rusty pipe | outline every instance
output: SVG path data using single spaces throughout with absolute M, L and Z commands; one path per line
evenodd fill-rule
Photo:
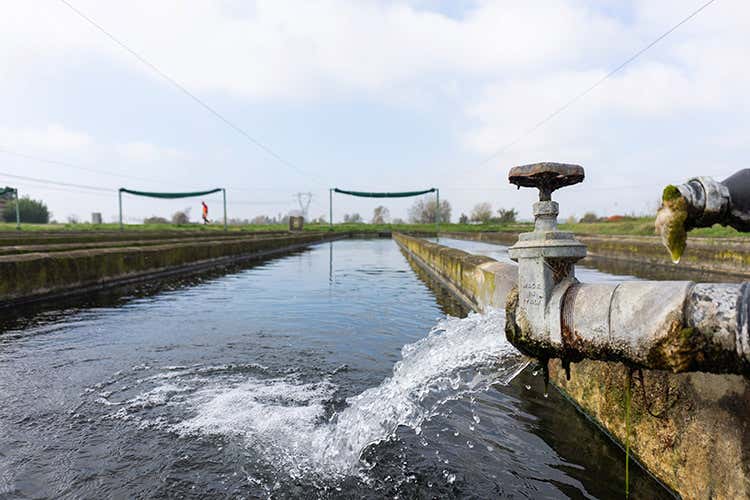
M 542 359 L 559 358 L 569 361 L 588 359 L 623 362 L 635 367 L 681 372 L 696 371 L 750 375 L 750 282 L 739 284 L 697 284 L 690 282 L 628 282 L 617 284 L 582 284 L 573 279 L 562 282 L 555 287 L 547 306 L 545 329 L 525 328 L 524 311 L 510 298 L 507 328 L 510 340 L 523 352 Z

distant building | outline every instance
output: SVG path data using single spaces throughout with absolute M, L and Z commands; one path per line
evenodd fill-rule
M 102 224 L 102 217 L 101 213 L 95 212 L 91 214 L 91 220 L 92 224 Z
M 289 231 L 302 231 L 304 224 L 304 218 L 301 216 L 289 216 Z

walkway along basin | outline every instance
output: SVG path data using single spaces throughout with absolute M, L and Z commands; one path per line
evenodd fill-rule
M 518 357 L 498 333 L 503 327 L 502 313 L 445 320 L 445 315 L 466 316 L 467 310 L 421 271 L 417 275 L 392 240 L 339 240 L 221 273 L 106 290 L 39 309 L 17 308 L 0 325 L 0 451 L 0 487 L 1 495 L 23 497 L 127 497 L 179 496 L 439 498 L 478 497 L 622 497 L 624 454 L 555 392 L 544 398 L 541 377 L 532 377 L 530 368 L 504 387 L 504 377 L 517 367 Z M 669 493 L 638 467 L 631 469 L 632 492 L 637 498 L 669 498 Z
M 653 473 L 687 498 L 738 498 L 747 496 L 749 439 L 746 422 L 750 409 L 750 392 L 745 378 L 737 376 L 697 373 L 674 375 L 666 372 L 645 370 L 635 375 L 631 443 L 637 455 Z M 586 361 L 571 366 L 571 380 L 567 380 L 559 361 L 551 364 L 551 379 L 578 405 L 621 443 L 625 443 L 625 392 L 629 370 L 621 364 Z M 490 306 L 504 307 L 503 299 L 492 294 L 493 282 L 476 269 L 475 262 L 482 258 L 481 266 L 501 266 L 507 275 L 513 264 L 498 262 L 418 239 L 397 235 L 396 240 L 417 258 L 423 266 L 461 290 L 467 290 L 474 295 L 493 297 Z M 459 242 L 458 246 L 471 250 L 470 242 Z

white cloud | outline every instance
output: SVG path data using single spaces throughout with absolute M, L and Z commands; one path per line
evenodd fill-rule
M 230 92 L 243 97 L 307 97 L 330 91 L 351 90 L 381 91 L 430 73 L 458 73 L 472 75 L 500 74 L 508 70 L 533 71 L 554 61 L 557 65 L 580 56 L 601 54 L 604 48 L 590 42 L 597 39 L 616 39 L 622 30 L 618 23 L 583 7 L 560 0 L 517 4 L 485 2 L 458 20 L 402 2 L 327 0 L 303 2 L 272 0 L 256 2 L 253 8 L 238 9 L 237 3 L 197 0 L 189 2 L 136 0 L 127 3 L 74 0 L 74 5 L 171 75 L 194 90 Z M 48 62 L 91 57 L 113 58 L 137 71 L 155 75 L 60 3 L 51 3 L 41 10 L 35 2 L 20 2 L 10 5 L 0 22 L 0 55 L 0 66 L 20 68 L 42 66 Z
M 147 142 L 139 141 L 135 141 L 114 146 L 114 150 L 127 161 L 141 163 L 151 163 L 175 160 L 184 160 L 190 157 L 187 153 L 170 147 L 161 147 Z
M 492 154 L 608 72 L 699 5 L 702 0 L 638 0 L 626 4 L 618 1 L 544 0 L 529 2 L 479 1 L 456 19 L 428 9 L 430 2 L 321 0 L 300 1 L 280 0 L 177 0 L 114 2 L 71 0 L 74 5 L 200 96 L 230 94 L 244 104 L 292 102 L 302 114 L 308 101 L 319 105 L 349 96 L 417 111 L 428 117 L 432 107 L 445 106 L 459 115 L 442 123 L 460 147 L 458 153 L 471 157 Z M 745 0 L 720 0 L 547 125 L 528 136 L 495 161 L 480 167 L 500 175 L 509 165 L 545 159 L 580 162 L 592 172 L 591 181 L 606 186 L 632 178 L 634 170 L 653 179 L 683 175 L 681 170 L 707 168 L 705 158 L 730 151 L 737 155 L 748 151 L 748 123 L 750 70 L 746 64 L 750 26 L 750 4 Z M 140 85 L 144 78 L 163 83 L 157 76 L 59 2 L 8 2 L 0 19 L 0 108 L 5 87 L 22 88 L 30 81 L 43 82 L 45 74 L 73 75 L 77 67 L 126 68 Z M 98 133 L 74 131 L 58 126 L 0 130 L 0 144 L 34 150 L 92 149 L 93 160 L 125 169 L 140 164 L 146 175 L 153 166 L 216 153 L 199 149 L 212 140 L 166 146 L 155 140 L 133 141 L 131 137 L 99 143 L 90 137 Z M 427 174 L 437 184 L 457 175 L 468 185 L 477 168 L 451 172 L 444 177 L 410 165 L 408 174 L 418 185 Z M 606 210 L 610 194 L 570 203 L 593 203 L 596 210 Z M 352 183 L 379 182 L 351 169 Z M 528 202 L 523 194 L 504 200 L 506 206 Z M 732 170 L 733 158 L 716 158 L 716 165 Z M 504 174 L 483 183 L 502 185 Z M 227 145 L 235 161 L 243 154 Z M 203 181 L 200 168 L 191 181 Z M 638 208 L 650 200 L 645 198 L 633 202 Z M 354 109 L 367 120 L 367 109 Z M 671 159 L 677 167 L 663 167 Z
M 24 151 L 59 151 L 80 150 L 91 146 L 94 140 L 88 133 L 68 129 L 58 124 L 51 124 L 43 128 L 22 128 L 18 129 L 0 128 L 0 146 L 9 149 L 18 149 Z
M 514 146 L 513 151 L 558 152 L 562 147 L 575 148 L 575 144 L 585 144 L 595 132 L 603 132 L 608 125 L 638 120 L 645 125 L 657 120 L 674 120 L 693 119 L 696 112 L 716 116 L 724 112 L 735 117 L 724 120 L 725 129 L 716 133 L 733 134 L 737 116 L 750 108 L 747 89 L 750 85 L 750 68 L 737 62 L 746 57 L 750 7 L 746 2 L 728 1 L 712 6 L 632 64 L 613 76 L 540 129 Z M 474 120 L 475 126 L 461 134 L 467 148 L 482 154 L 492 153 L 503 145 L 524 135 L 525 131 L 595 83 L 622 60 L 612 60 L 609 65 L 595 65 L 590 68 L 553 70 L 486 83 L 483 91 L 465 107 L 466 116 Z M 682 2 L 669 2 L 669 8 L 663 6 L 666 2 L 640 2 L 635 9 L 636 18 L 628 37 L 631 54 L 687 14 L 691 9 Z M 670 134 L 665 134 L 664 140 L 670 140 Z

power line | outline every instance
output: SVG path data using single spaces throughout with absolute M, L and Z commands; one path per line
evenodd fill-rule
M 283 164 L 301 174 L 317 178 L 315 175 L 304 171 L 294 164 L 283 158 L 269 147 L 253 137 L 251 135 L 194 94 L 181 84 L 138 53 L 105 29 L 90 17 L 79 10 L 66 0 L 59 0 L 76 14 L 101 32 L 118 46 L 129 53 L 139 61 L 156 73 L 204 109 L 238 133 L 253 144 Z
M 717 0 L 709 0 L 651 42 L 630 57 L 614 69 L 602 77 L 582 92 L 578 94 L 531 127 L 527 129 L 519 136 L 505 145 L 478 165 L 481 166 L 492 160 L 540 128 L 598 87 L 608 79 L 620 71 L 643 54 L 697 15 Z
M 4 172 L 0 172 L 0 176 L 3 176 L 15 179 L 52 185 L 59 186 L 76 188 L 102 192 L 108 192 L 112 193 L 117 191 L 113 188 L 105 188 L 94 186 L 48 180 L 25 176 L 21 176 Z
M 136 176 L 118 173 L 84 166 L 65 161 L 39 157 L 21 152 L 0 148 L 0 153 L 9 155 L 28 160 L 54 165 L 61 166 L 99 174 L 113 176 L 128 179 L 151 182 L 161 184 L 166 182 L 173 183 L 168 179 L 162 179 Z M 227 187 L 234 191 L 245 191 L 249 192 L 266 191 L 288 192 L 290 188 L 280 188 L 258 187 L 253 188 L 245 187 Z M 174 185 L 186 187 L 183 183 Z
M 59 160 L 54 160 L 38 157 L 24 153 L 0 148 L 0 153 L 1 153 L 29 160 L 76 169 L 84 171 L 123 178 L 144 181 L 160 183 L 167 182 L 166 179 L 158 180 L 160 179 L 149 178 L 117 173 L 115 172 L 91 168 Z
M 290 201 L 247 201 L 241 200 L 235 201 L 230 199 L 226 202 L 230 205 L 248 205 L 252 206 L 257 205 L 268 205 L 277 206 L 286 205 L 290 205 Z
M 45 187 L 45 189 L 49 189 L 61 191 L 100 195 L 104 193 L 110 196 L 117 192 L 117 188 L 106 188 L 98 186 L 87 185 L 49 180 L 0 172 L 0 177 L 6 177 L 19 180 L 54 187 Z M 229 204 L 242 205 L 289 205 L 289 201 L 238 200 L 229 200 Z M 80 191 L 82 190 L 91 190 L 89 191 Z
M 105 197 L 111 200 L 115 200 L 111 192 L 104 193 L 106 192 L 91 191 L 82 189 L 44 185 L 40 186 L 32 181 L 23 181 L 21 184 L 17 183 L 16 186 L 20 186 L 24 188 L 20 189 L 25 192 L 31 192 L 40 190 L 46 192 L 53 192 L 74 193 L 88 196 Z M 27 190 L 25 187 L 26 182 L 32 182 Z

